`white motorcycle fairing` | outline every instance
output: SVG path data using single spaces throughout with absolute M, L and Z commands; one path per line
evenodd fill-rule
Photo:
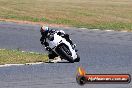
M 66 44 L 69 48 L 72 54 L 72 56 L 71 56 L 73 59 L 74 61 L 77 57 L 77 53 L 76 55 L 75 49 L 72 48 L 71 44 L 67 41 L 65 40 L 67 39 L 60 37 L 62 36 L 57 35 L 57 33 L 55 33 L 53 37 L 54 37 L 53 41 L 49 41 L 50 44 L 51 42 L 51 46 L 50 46 L 53 50 L 53 48 L 58 46 L 58 45 L 62 43 Z

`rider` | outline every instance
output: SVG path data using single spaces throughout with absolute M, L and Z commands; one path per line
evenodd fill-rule
M 42 26 L 40 30 L 42 37 L 41 35 L 40 41 L 42 45 L 45 45 L 45 49 L 48 51 L 49 51 L 48 57 L 50 58 L 48 59 L 54 59 L 52 58 L 58 57 L 58 55 L 52 51 L 52 50 L 49 46 L 49 42 L 48 44 L 47 39 L 51 34 L 56 32 L 59 36 L 61 36 L 67 40 L 65 41 L 68 41 L 74 49 L 76 45 L 74 44 L 73 43 L 69 37 L 69 35 L 68 34 L 64 34 L 66 33 L 62 30 L 58 30 L 48 29 L 50 28 L 46 26 Z M 59 61 L 61 60 L 60 58 Z M 51 38 L 51 40 L 52 40 L 52 39 Z

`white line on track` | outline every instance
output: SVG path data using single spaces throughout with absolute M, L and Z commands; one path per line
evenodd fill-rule
M 14 66 L 18 66 L 31 65 L 37 65 L 45 63 L 43 62 L 37 62 L 35 63 L 31 63 L 19 64 L 8 64 L 0 65 L 0 67 L 7 67 Z

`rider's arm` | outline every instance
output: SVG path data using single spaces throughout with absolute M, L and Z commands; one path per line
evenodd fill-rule
M 43 35 L 40 39 L 41 44 L 44 45 L 45 45 L 45 47 L 49 46 L 49 44 L 50 43 L 46 42 L 46 37 L 44 36 Z
M 47 46 L 48 48 L 49 44 L 46 40 L 46 37 L 44 40 L 44 44 L 46 48 Z
M 43 35 L 40 39 L 41 44 L 43 45 L 44 43 L 44 39 Z

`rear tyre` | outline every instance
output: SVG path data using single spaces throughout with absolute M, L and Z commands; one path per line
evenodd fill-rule
M 57 52 L 61 57 L 62 58 L 69 61 L 70 63 L 74 63 L 74 61 L 72 57 L 71 56 L 70 54 L 69 56 L 65 50 L 67 47 L 64 45 L 62 46 L 57 47 L 56 52 L 57 50 Z M 64 50 L 64 48 L 65 48 L 65 49 Z

